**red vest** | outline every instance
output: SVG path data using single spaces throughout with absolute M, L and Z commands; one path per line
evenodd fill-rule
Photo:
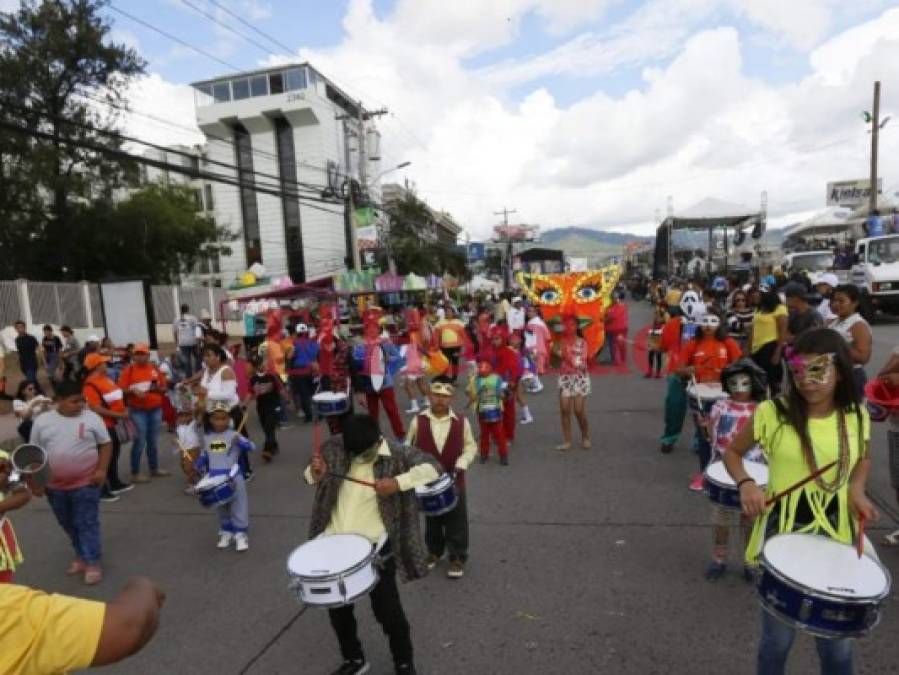
M 423 413 L 417 416 L 417 430 L 415 443 L 417 448 L 437 458 L 446 473 L 452 474 L 455 470 L 456 462 L 461 455 L 464 447 L 464 418 L 458 417 L 450 421 L 450 430 L 447 436 L 442 452 L 438 450 L 430 425 L 430 420 L 427 414 Z M 459 490 L 464 489 L 464 471 L 456 478 L 456 485 Z

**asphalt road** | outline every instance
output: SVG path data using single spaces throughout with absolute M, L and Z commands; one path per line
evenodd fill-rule
M 740 561 L 732 558 L 730 575 L 715 584 L 702 579 L 711 547 L 708 500 L 686 489 L 697 462 L 689 448 L 692 432 L 689 422 L 675 452 L 665 457 L 657 451 L 665 383 L 632 373 L 595 376 L 588 410 L 595 447 L 563 454 L 553 450 L 559 436 L 554 381 L 531 400 L 536 423 L 519 429 L 509 468 L 492 461 L 469 472 L 471 559 L 464 580 L 448 580 L 441 566 L 427 578 L 400 588 L 411 624 L 419 671 L 430 674 L 557 673 L 684 674 L 752 673 L 760 612 L 752 589 L 739 577 Z M 158 635 L 142 653 L 107 672 L 133 675 L 206 674 L 330 673 L 341 661 L 324 611 L 303 608 L 287 589 L 286 557 L 305 538 L 312 493 L 299 479 L 310 453 L 311 429 L 299 425 L 280 433 L 283 454 L 269 467 L 256 460 L 258 478 L 250 485 L 251 550 L 244 554 L 217 551 L 215 517 L 182 493 L 180 477 L 161 479 L 135 489 L 117 503 L 102 506 L 106 578 L 98 588 L 88 588 L 62 574 L 72 554 L 44 501 L 38 500 L 13 518 L 27 559 L 18 576 L 20 582 L 54 591 L 108 600 L 131 574 L 145 574 L 159 581 L 169 595 Z M 899 612 L 895 587 L 879 627 L 858 645 L 857 673 L 897 672 Z M 875 541 L 895 526 L 896 505 L 887 480 L 885 427 L 876 425 L 873 442 L 874 470 L 870 488 L 886 514 L 870 534 Z M 365 600 L 357 607 L 361 636 L 375 673 L 393 673 L 388 648 Z M 899 338 L 899 323 L 875 326 L 875 354 L 869 371 L 875 372 Z M 803 635 L 794 649 L 790 673 L 817 673 L 814 643 Z M 631 331 L 648 323 L 648 305 L 631 305 Z M 884 563 L 899 577 L 899 550 L 878 547 Z M 165 453 L 165 463 L 176 471 L 175 456 Z

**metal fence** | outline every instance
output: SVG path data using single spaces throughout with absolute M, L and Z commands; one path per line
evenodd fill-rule
M 14 281 L 0 281 L 0 330 L 18 320 L 23 320 L 33 325 L 51 324 L 55 326 L 67 325 L 75 329 L 101 328 L 103 324 L 99 285 L 85 282 L 75 283 L 41 282 L 18 280 Z M 220 288 L 161 285 L 150 287 L 156 324 L 170 324 L 176 319 L 180 304 L 187 304 L 194 315 L 198 316 L 206 311 L 218 321 L 220 304 L 227 296 L 227 292 Z

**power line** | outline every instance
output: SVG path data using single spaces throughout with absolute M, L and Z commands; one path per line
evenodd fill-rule
M 236 66 L 225 61 L 202 49 L 191 44 L 182 39 L 135 16 L 119 8 L 110 3 L 109 8 L 114 11 L 149 29 L 190 49 L 235 71 L 242 70 Z
M 206 0 L 211 4 L 219 8 L 227 14 L 255 32 L 268 40 L 289 54 L 293 54 L 294 50 L 248 22 L 221 3 L 215 0 Z
M 277 54 L 264 45 L 252 38 L 247 36 L 220 20 L 215 16 L 196 6 L 188 0 L 181 0 L 182 3 L 226 30 L 255 46 L 265 53 L 277 56 Z

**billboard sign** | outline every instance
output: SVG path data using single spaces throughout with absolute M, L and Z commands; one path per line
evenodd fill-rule
M 855 207 L 860 205 L 869 201 L 871 196 L 871 188 L 869 179 L 861 179 L 857 180 L 853 180 L 829 182 L 827 185 L 827 206 Z M 878 179 L 878 194 L 882 194 L 882 179 Z
M 486 248 L 484 243 L 477 243 L 473 242 L 468 244 L 467 257 L 470 262 L 479 262 L 484 260 L 486 256 Z

